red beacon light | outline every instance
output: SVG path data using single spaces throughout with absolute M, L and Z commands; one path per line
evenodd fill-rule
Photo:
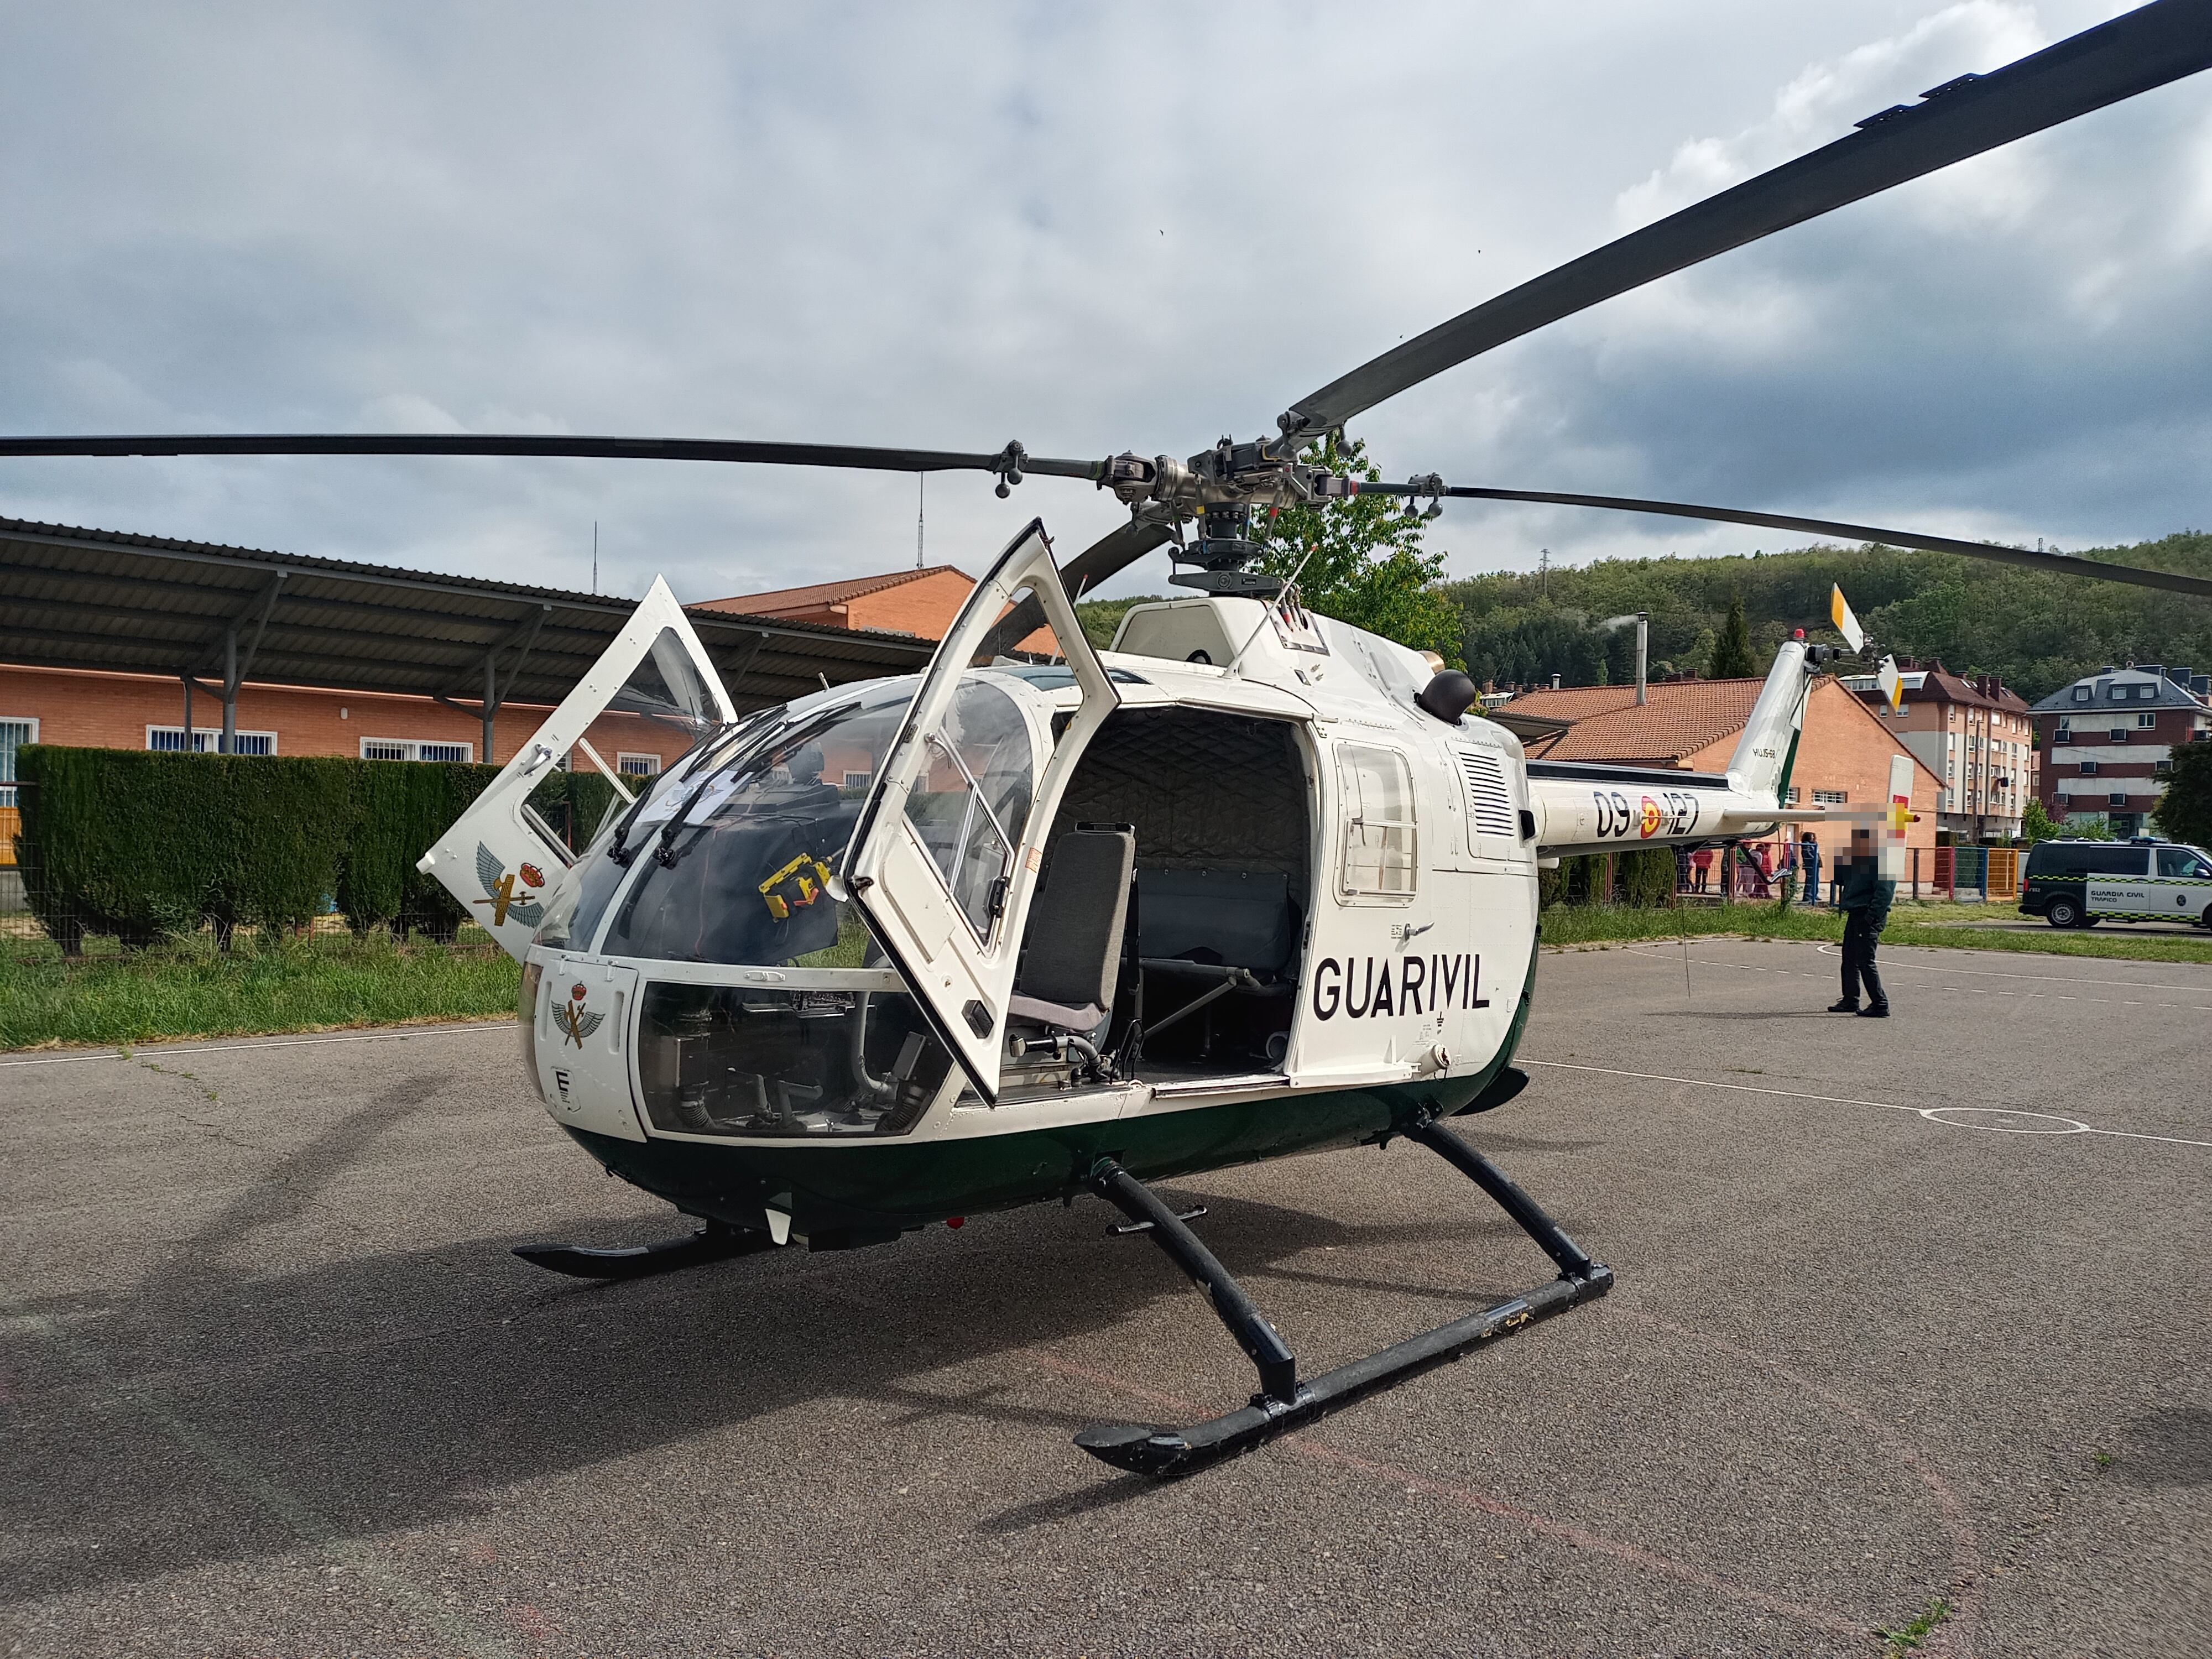
M 1800 641 L 1804 641 L 1807 636 L 1805 629 L 1799 628 L 1793 630 L 1792 639 Z

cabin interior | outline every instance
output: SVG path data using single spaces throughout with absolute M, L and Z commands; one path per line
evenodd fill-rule
M 1056 816 L 1028 921 L 1010 1014 L 1010 1036 L 1036 1046 L 1005 1065 L 1002 1094 L 1016 1099 L 1071 1088 L 1071 1065 L 1050 1048 L 1054 1036 L 1074 1036 L 1127 1060 L 1133 1027 L 1141 1032 L 1133 1073 L 1153 1083 L 1279 1072 L 1288 1046 L 1312 890 L 1312 781 L 1293 727 L 1281 721 L 1183 708 L 1118 710 L 1100 727 L 1073 773 Z

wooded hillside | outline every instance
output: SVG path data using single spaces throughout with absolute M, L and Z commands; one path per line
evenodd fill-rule
M 1651 675 L 1708 668 L 1732 592 L 1741 590 L 1760 667 L 1796 627 L 1829 640 L 1828 592 L 1838 582 L 1880 650 L 1942 660 L 1959 673 L 1996 672 L 2031 702 L 2102 665 L 2135 660 L 2212 667 L 2212 604 L 2154 590 L 2032 572 L 1944 555 L 1879 548 L 1814 548 L 1753 556 L 1599 562 L 1590 566 L 1478 576 L 1443 588 L 1465 616 L 1464 659 L 1475 679 L 1534 684 L 1558 672 L 1566 684 L 1612 684 L 1633 677 L 1634 629 L 1600 632 L 1592 623 L 1617 614 L 1650 611 Z M 2087 550 L 2077 556 L 2212 576 L 2212 533 L 2186 532 L 2131 546 Z

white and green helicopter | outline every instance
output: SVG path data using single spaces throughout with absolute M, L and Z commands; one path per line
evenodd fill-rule
M 1809 684 L 1805 646 L 1783 647 L 1726 776 L 1528 763 L 1512 731 L 1468 711 L 1473 684 L 1397 644 L 1302 610 L 1292 589 L 1264 598 L 1206 596 L 1132 608 L 1108 653 L 1086 643 L 1039 525 L 1030 526 L 983 577 L 924 675 L 831 690 L 741 720 L 665 583 L 657 583 L 606 655 L 422 861 L 524 962 L 525 1066 L 556 1121 L 605 1165 L 707 1223 L 695 1237 L 628 1252 L 533 1246 L 526 1256 L 571 1273 L 618 1277 L 804 1238 L 814 1249 L 878 1243 L 928 1224 L 1091 1190 L 1119 1206 L 1201 1282 L 1261 1372 L 1254 1405 L 1195 1431 L 1096 1430 L 1081 1443 L 1118 1462 L 1162 1468 L 1263 1433 L 1382 1377 L 1604 1291 L 1611 1277 L 1442 1120 L 1504 1103 L 1527 1082 L 1510 1064 L 1534 989 L 1538 860 L 1565 851 L 1734 837 L 1794 815 L 1776 806 Z M 1188 1228 L 1144 1183 L 1225 1165 L 1400 1136 L 1440 1152 L 1502 1202 L 1559 1265 L 1553 1283 L 1376 1358 L 1311 1380 Z M 559 870 L 570 855 L 526 805 L 529 792 L 611 707 L 695 724 L 696 746 L 618 808 L 536 903 L 511 899 L 514 872 Z M 1034 598 L 1046 621 L 1018 661 L 988 648 L 1008 611 Z
M 1001 497 L 1027 473 L 1091 481 L 1130 506 L 1128 522 L 1061 567 L 1033 522 L 986 573 L 923 676 L 825 691 L 742 716 L 665 582 L 657 581 L 613 647 L 423 861 L 524 963 L 525 1069 L 556 1121 L 603 1164 L 702 1221 L 703 1232 L 636 1250 L 534 1246 L 522 1254 L 561 1272 L 620 1278 L 790 1243 L 851 1249 L 979 1212 L 1098 1194 L 1200 1283 L 1260 1375 L 1250 1405 L 1190 1428 L 1122 1424 L 1085 1431 L 1078 1443 L 1117 1466 L 1166 1474 L 1244 1447 L 1358 1393 L 1607 1291 L 1613 1277 L 1446 1122 L 1501 1105 L 1526 1085 L 1512 1062 L 1534 991 L 1539 864 L 1565 851 L 1723 841 L 1795 816 L 1781 805 L 1810 675 L 1828 647 L 1783 645 L 1724 776 L 1528 763 L 1507 718 L 1473 714 L 1473 684 L 1389 641 L 1305 611 L 1294 588 L 1255 570 L 1254 514 L 1365 494 L 1533 501 L 1705 520 L 1948 552 L 2208 597 L 2212 580 L 1864 525 L 1632 498 L 1342 477 L 1325 465 L 1348 421 L 1448 368 L 1623 292 L 1938 168 L 2212 67 L 2212 0 L 2158 0 L 1997 70 L 1950 80 L 1826 146 L 1620 239 L 1401 343 L 1291 406 L 1273 437 L 1176 458 L 1123 453 L 1102 461 L 757 441 L 519 434 L 187 434 L 0 438 L 0 456 L 206 453 L 594 456 L 996 474 Z M 1148 1180 L 1403 1136 L 1438 1152 L 1498 1202 L 1556 1264 L 1550 1283 L 1322 1376 L 1303 1378 L 1281 1338 Z M 532 816 L 526 796 L 604 718 L 673 722 L 693 739 L 679 763 L 624 798 L 580 854 Z M 1132 609 L 1109 652 L 1086 644 L 1070 599 L 1170 544 L 1194 598 Z

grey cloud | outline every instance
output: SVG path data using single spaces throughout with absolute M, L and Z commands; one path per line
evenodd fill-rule
M 1295 397 L 1397 339 L 1601 241 L 1677 196 L 1833 137 L 1852 117 L 2112 14 L 2112 5 L 1606 3 L 1567 8 L 684 8 L 7 7 L 0 189 L 0 429 L 473 428 L 808 438 L 1094 455 L 1127 446 L 1187 453 L 1224 432 L 1258 433 Z M 2212 260 L 2212 87 L 2185 83 L 1994 158 L 1717 262 L 1443 377 L 1361 423 L 1385 467 L 1542 487 L 1665 494 L 1979 532 L 2096 540 L 2196 524 L 2208 437 L 2203 290 Z M 658 568 L 694 598 L 883 568 L 913 556 L 913 480 L 612 463 L 163 460 L 7 464 L 0 512 L 580 586 L 599 521 L 605 586 L 638 592 Z M 1455 508 L 1441 526 L 1456 569 L 1621 551 L 1741 549 L 1745 535 L 1581 514 Z M 1078 547 L 1115 521 L 1110 500 L 1039 480 L 999 503 L 985 480 L 942 477 L 929 485 L 930 556 L 975 566 L 1034 514 Z

